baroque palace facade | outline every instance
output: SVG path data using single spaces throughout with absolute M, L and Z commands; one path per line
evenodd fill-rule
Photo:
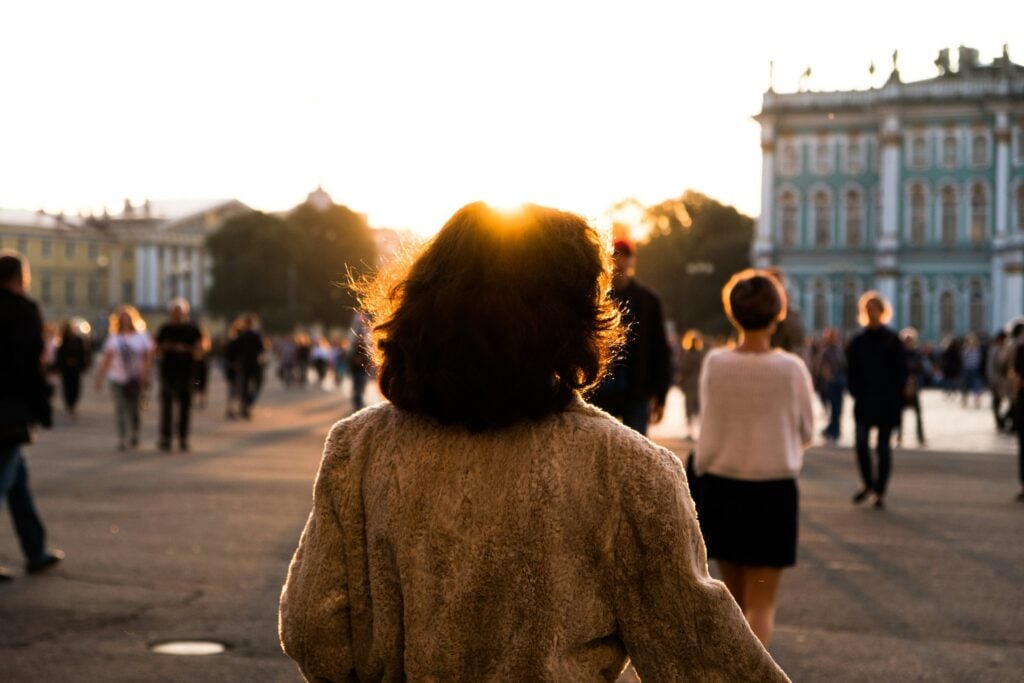
M 971 331 L 988 334 L 1024 312 L 1024 67 L 1011 61 L 1006 50 L 990 64 L 980 64 L 976 50 L 960 47 L 958 68 L 952 68 L 947 49 L 936 60 L 939 76 L 923 81 L 901 82 L 894 53 L 892 73 L 884 86 L 864 91 L 776 93 L 771 87 L 764 95 L 762 111 L 755 118 L 762 127 L 762 207 L 752 256 L 759 267 L 777 265 L 787 274 L 787 288 L 809 331 L 835 326 L 849 333 L 856 329 L 856 303 L 862 291 L 877 289 L 893 303 L 893 327 L 914 326 L 927 341 Z
M 205 250 L 205 236 L 232 217 L 252 210 L 236 200 L 149 202 L 134 207 L 127 199 L 121 214 L 94 216 L 67 216 L 42 212 L 0 209 L 0 247 L 17 250 L 28 258 L 32 275 L 31 296 L 39 302 L 46 320 L 54 321 L 77 315 L 93 322 L 101 321 L 115 305 L 130 303 L 145 311 L 163 310 L 170 299 L 181 296 L 190 300 L 195 308 L 200 309 L 210 278 L 210 262 Z

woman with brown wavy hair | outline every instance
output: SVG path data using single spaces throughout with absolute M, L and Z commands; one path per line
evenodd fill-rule
M 361 288 L 376 344 L 381 391 L 388 400 L 337 423 L 330 432 L 314 489 L 313 508 L 293 559 L 281 599 L 280 632 L 283 647 L 309 680 L 615 680 L 630 656 L 641 676 L 653 680 L 787 680 L 750 630 L 724 585 L 708 577 L 706 555 L 679 459 L 583 401 L 580 395 L 597 383 L 621 340 L 618 313 L 609 298 L 609 262 L 596 232 L 578 215 L 532 205 L 507 214 L 478 203 L 461 208 L 416 257 L 389 270 Z

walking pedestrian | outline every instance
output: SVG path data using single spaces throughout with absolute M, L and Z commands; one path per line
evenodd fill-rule
M 351 398 L 353 412 L 361 410 L 365 407 L 365 391 L 373 370 L 371 341 L 369 337 L 369 331 L 361 317 L 358 317 L 353 335 L 354 340 L 348 362 L 349 372 L 351 376 L 352 390 Z
M 903 427 L 903 412 L 908 408 L 914 411 L 916 420 L 917 443 L 920 448 L 927 444 L 924 433 L 920 394 L 924 379 L 925 366 L 923 354 L 918 350 L 918 334 L 915 328 L 907 327 L 900 331 L 899 336 L 903 345 L 906 370 L 906 376 L 903 392 L 903 401 L 899 423 L 897 427 L 897 444 L 902 445 Z
M 1021 490 L 1017 497 L 1018 501 L 1024 502 L 1024 324 L 1016 323 L 1013 329 L 1013 337 L 1015 341 L 1013 361 L 1014 384 L 1016 396 L 1016 427 L 1018 442 L 1018 455 L 1019 477 L 1021 485 Z
M 138 446 L 141 422 L 141 406 L 143 395 L 148 388 L 154 348 L 154 344 L 145 329 L 145 322 L 133 306 L 123 305 L 114 310 L 109 319 L 108 334 L 102 348 L 102 357 L 95 378 L 96 391 L 101 391 L 105 379 L 108 383 L 110 392 L 114 400 L 118 439 L 117 448 L 121 451 Z
M 667 340 L 660 298 L 653 292 L 635 279 L 636 247 L 630 240 L 616 239 L 613 246 L 614 271 L 612 296 L 620 308 L 624 327 L 628 330 L 627 343 L 620 357 L 591 397 L 593 403 L 645 436 L 649 423 L 660 423 L 672 378 L 671 353 Z
M 191 402 L 193 389 L 193 370 L 195 358 L 201 351 L 202 336 L 198 327 L 189 320 L 190 303 L 181 297 L 171 301 L 169 305 L 169 319 L 157 332 L 157 356 L 160 360 L 160 395 L 161 403 L 159 448 L 164 451 L 171 451 L 172 430 L 177 432 L 179 449 L 184 452 L 189 451 L 189 437 Z M 176 425 L 171 425 L 176 406 L 177 420 Z
M 838 329 L 829 327 L 823 331 L 821 347 L 814 365 L 821 389 L 821 393 L 829 413 L 829 421 L 822 433 L 828 445 L 835 445 L 841 434 L 841 420 L 847 380 L 846 358 Z
M 968 406 L 968 396 L 973 395 L 975 408 L 980 408 L 980 402 L 984 387 L 983 379 L 984 365 L 983 351 L 977 336 L 972 332 L 965 336 L 961 350 L 961 389 L 962 393 L 961 400 L 964 407 Z
M 774 630 L 775 598 L 783 568 L 795 565 L 798 530 L 798 477 L 801 470 L 804 450 L 814 437 L 813 386 L 807 366 L 799 356 L 771 346 L 771 338 L 786 312 L 786 295 L 778 281 L 765 271 L 745 270 L 733 276 L 722 291 L 726 313 L 740 337 L 737 347 L 712 350 L 706 357 L 701 382 L 702 428 L 693 465 L 699 478 L 697 503 L 698 517 L 709 557 L 717 560 L 723 578 L 758 638 L 767 646 Z
M 1012 346 L 1008 343 L 1009 334 L 1004 330 L 999 330 L 992 340 L 986 360 L 985 376 L 991 397 L 991 406 L 997 432 L 1003 432 L 1012 421 L 1009 413 L 1013 403 L 1013 388 L 1010 382 L 1010 367 L 1012 360 L 1008 352 Z
M 680 352 L 678 362 L 677 383 L 684 396 L 684 406 L 687 429 L 687 440 L 693 440 L 696 436 L 699 427 L 700 407 L 699 386 L 702 366 L 706 353 L 703 339 L 698 330 L 688 330 L 683 336 L 680 342 Z
M 891 472 L 891 435 L 901 416 L 907 372 L 903 347 L 897 335 L 885 325 L 891 318 L 891 306 L 878 292 L 868 291 L 858 300 L 859 318 L 864 329 L 850 341 L 847 350 L 848 384 L 854 404 L 856 454 L 862 487 L 852 498 L 857 505 L 871 497 L 875 509 L 884 509 L 884 498 Z M 877 431 L 877 468 L 872 461 L 869 439 L 872 428 Z
M 42 361 L 44 348 L 42 319 L 38 306 L 26 296 L 31 280 L 28 262 L 19 253 L 0 249 L 0 504 L 6 499 L 29 573 L 37 573 L 52 567 L 63 559 L 65 553 L 56 549 L 47 550 L 45 528 L 38 514 L 29 485 L 27 468 L 22 451 L 23 445 L 30 442 L 32 425 L 51 426 L 52 415 Z M 15 577 L 6 569 L 0 566 L 0 582 L 10 581 Z
M 236 322 L 234 336 L 227 348 L 227 360 L 233 371 L 232 375 L 235 386 L 234 394 L 239 404 L 241 417 L 247 420 L 251 419 L 251 412 L 257 398 L 262 378 L 263 360 L 266 349 L 266 342 L 259 330 L 259 319 L 255 314 L 245 313 Z M 229 419 L 235 417 L 229 407 Z
M 61 343 L 56 352 L 56 365 L 61 377 L 62 390 L 65 408 L 68 414 L 74 418 L 81 391 L 81 376 L 88 368 L 90 360 L 90 353 L 88 341 L 81 335 L 76 326 L 70 321 L 65 321 L 61 330 Z
M 581 400 L 579 393 L 596 384 L 623 332 L 609 290 L 608 262 L 596 231 L 575 215 L 530 205 L 513 214 L 475 203 L 460 210 L 414 260 L 382 271 L 363 293 L 362 303 L 373 316 L 384 402 L 336 423 L 328 437 L 313 496 L 313 508 L 291 564 L 279 607 L 282 646 L 308 680 L 569 681 L 614 680 L 629 657 L 644 680 L 788 681 L 753 634 L 726 588 L 708 575 L 704 547 L 679 459 Z

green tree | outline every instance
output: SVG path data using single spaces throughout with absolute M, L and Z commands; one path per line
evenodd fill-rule
M 260 212 L 252 212 L 228 220 L 214 233 L 207 237 L 207 247 L 213 262 L 213 284 L 206 294 L 206 307 L 213 313 L 231 318 L 244 311 L 254 311 L 260 315 L 266 328 L 272 330 L 285 330 L 308 318 L 307 302 L 298 297 L 297 267 L 301 259 L 302 250 L 294 228 L 278 217 Z
M 266 328 L 275 331 L 289 330 L 298 324 L 320 323 L 329 326 L 350 324 L 356 302 L 347 284 L 350 273 L 356 276 L 369 272 L 376 265 L 376 242 L 364 216 L 334 203 L 316 206 L 308 201 L 296 207 L 284 218 L 256 212 L 231 219 L 206 240 L 213 263 L 213 285 L 207 293 L 207 307 L 212 313 L 232 317 L 243 311 L 253 311 L 260 315 Z
M 708 334 L 728 334 L 731 329 L 722 307 L 721 289 L 733 274 L 750 266 L 749 254 L 754 232 L 754 222 L 752 218 L 699 192 L 687 190 L 681 197 L 667 200 L 645 209 L 644 220 L 649 229 L 648 238 L 639 244 L 637 263 L 638 278 L 656 290 L 662 298 L 666 316 L 674 320 L 679 332 L 694 328 Z
M 291 210 L 286 220 L 299 237 L 302 253 L 299 272 L 302 294 L 308 301 L 310 319 L 329 325 L 347 326 L 351 321 L 357 301 L 347 285 L 350 273 L 356 276 L 368 273 L 375 267 L 377 260 L 376 244 L 365 216 L 357 213 L 342 205 L 332 204 L 325 207 L 319 207 L 308 201 Z

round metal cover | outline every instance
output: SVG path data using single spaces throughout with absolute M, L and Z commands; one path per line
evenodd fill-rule
M 183 640 L 181 641 L 167 641 L 154 644 L 149 648 L 156 653 L 170 655 L 191 656 L 210 655 L 222 653 L 228 648 L 224 643 L 213 641 L 189 640 Z

